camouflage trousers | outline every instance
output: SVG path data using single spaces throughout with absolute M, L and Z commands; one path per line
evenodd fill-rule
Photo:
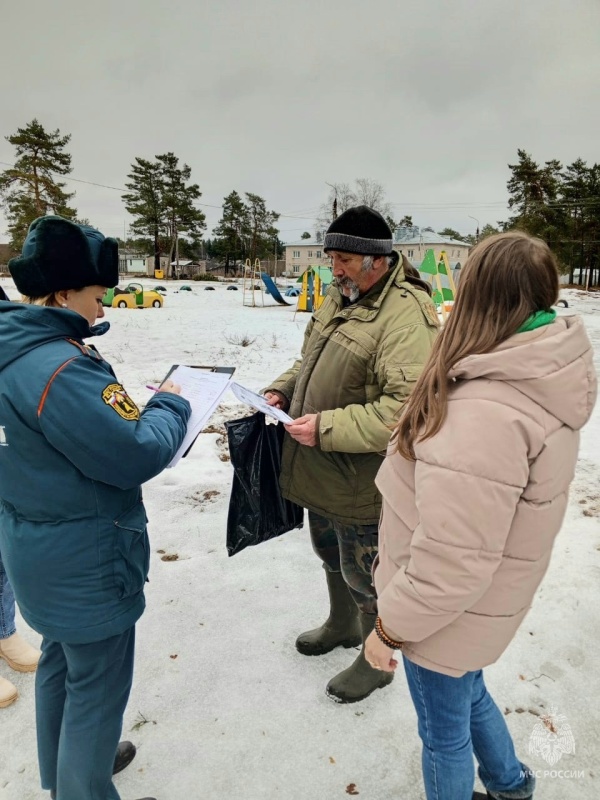
M 323 563 L 324 569 L 329 572 L 341 572 L 351 594 L 359 609 L 364 613 L 375 614 L 377 610 L 375 590 L 372 584 L 371 570 L 378 548 L 378 525 L 347 525 L 328 519 L 309 511 L 309 524 L 311 540 L 314 551 Z

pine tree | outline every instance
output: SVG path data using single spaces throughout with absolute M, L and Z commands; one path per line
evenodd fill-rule
M 59 129 L 48 133 L 36 118 L 24 128 L 18 128 L 15 134 L 5 137 L 8 142 L 16 148 L 15 165 L 0 174 L 0 195 L 9 224 L 8 230 L 13 248 L 20 252 L 29 226 L 33 220 L 48 213 L 58 214 L 70 219 L 76 219 L 76 210 L 68 205 L 74 194 L 63 191 L 66 184 L 57 180 L 56 176 L 67 175 L 72 171 L 70 154 L 63 151 L 71 139 L 71 135 L 61 136 Z
M 278 231 L 275 224 L 279 217 L 278 213 L 267 210 L 265 200 L 256 194 L 246 192 L 249 226 L 249 255 L 252 264 L 256 258 L 262 259 L 274 252 L 274 245 L 278 251 L 278 243 L 277 239 Z
M 161 178 L 162 204 L 167 235 L 170 241 L 170 263 L 175 262 L 178 269 L 179 255 L 178 246 L 180 234 L 187 234 L 190 238 L 193 246 L 197 246 L 200 241 L 201 234 L 205 227 L 205 214 L 194 206 L 194 202 L 200 198 L 202 194 L 197 184 L 187 184 L 191 177 L 191 168 L 185 164 L 179 167 L 179 160 L 171 151 L 155 157 L 161 168 Z
M 565 246 L 570 274 L 569 282 L 573 284 L 575 270 L 579 268 L 579 282 L 584 283 L 584 270 L 600 268 L 600 165 L 589 166 L 580 158 L 565 168 L 560 191 L 561 198 L 564 204 L 567 221 L 567 232 Z M 593 277 L 590 283 L 594 284 Z
M 575 279 L 575 272 L 579 269 L 579 282 L 584 284 L 586 275 L 591 286 L 600 281 L 600 165 L 596 164 L 590 167 L 580 158 L 563 169 L 561 163 L 555 159 L 545 162 L 545 166 L 540 166 L 524 150 L 518 150 L 519 164 L 509 165 L 512 173 L 507 185 L 510 195 L 509 205 L 516 213 L 507 222 L 499 223 L 506 230 L 517 228 L 544 239 L 554 251 L 562 271 L 569 274 L 571 284 Z
M 125 185 L 129 192 L 122 196 L 127 212 L 134 218 L 131 227 L 131 232 L 136 236 L 142 238 L 148 238 L 153 242 L 154 267 L 155 271 L 160 269 L 160 258 L 165 227 L 164 222 L 164 209 L 162 203 L 162 172 L 160 164 L 137 157 L 128 175 L 129 181 Z
M 464 238 L 458 231 L 449 227 L 447 227 L 437 233 L 442 237 L 458 240 L 463 240 Z
M 234 270 L 238 259 L 244 261 L 247 255 L 250 224 L 248 210 L 239 194 L 234 190 L 224 198 L 222 218 L 214 230 L 214 238 L 212 242 L 212 251 L 214 256 L 225 262 L 225 275 L 231 270 L 230 263 L 232 261 Z
M 480 241 L 490 236 L 498 234 L 501 232 L 499 228 L 495 227 L 489 223 L 483 225 L 481 230 L 479 239 Z
M 155 269 L 160 269 L 160 250 L 169 251 L 169 263 L 178 262 L 178 245 L 181 234 L 190 236 L 192 246 L 198 245 L 201 234 L 205 227 L 205 215 L 193 203 L 202 195 L 197 184 L 186 185 L 191 176 L 191 168 L 187 165 L 179 166 L 179 159 L 170 152 L 156 157 L 153 161 L 137 157 L 128 176 L 129 182 L 125 184 L 129 192 L 122 196 L 127 211 L 134 219 L 131 228 L 132 232 L 141 237 L 149 237 L 153 240 Z
M 561 262 L 563 259 L 563 240 L 567 221 L 564 206 L 558 201 L 562 177 L 561 173 L 562 165 L 557 159 L 547 161 L 543 167 L 539 166 L 526 151 L 518 149 L 519 163 L 509 166 L 513 173 L 506 186 L 510 195 L 508 206 L 517 213 L 503 224 L 504 229 L 518 228 L 545 239 L 555 252 Z

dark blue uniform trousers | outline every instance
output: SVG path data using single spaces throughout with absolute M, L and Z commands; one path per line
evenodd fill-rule
M 112 782 L 112 769 L 122 727 L 122 720 L 132 684 L 135 636 L 135 625 L 121 634 L 101 641 L 85 644 L 66 644 L 43 639 L 41 656 L 36 674 L 36 716 L 39 764 L 42 788 L 56 790 L 58 800 L 119 800 L 120 796 Z

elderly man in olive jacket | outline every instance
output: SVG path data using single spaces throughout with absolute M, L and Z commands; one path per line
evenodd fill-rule
M 373 481 L 383 459 L 392 428 L 429 355 L 438 327 L 438 318 L 425 285 L 415 278 L 408 279 L 393 247 L 392 231 L 380 214 L 364 205 L 347 210 L 330 225 L 323 244 L 332 259 L 334 281 L 325 299 L 308 324 L 300 359 L 264 392 L 270 404 L 286 410 L 295 421 L 286 427 L 280 483 L 284 496 L 308 509 L 312 544 L 325 569 L 330 599 L 330 615 L 323 625 L 299 636 L 295 646 L 304 655 L 321 655 L 339 646 L 348 648 L 362 644 L 374 626 L 377 609 L 371 578 L 371 569 L 377 550 L 381 499 Z M 357 702 L 390 682 L 393 674 L 374 671 L 364 658 L 364 646 L 354 663 L 330 681 L 326 693 L 338 702 Z

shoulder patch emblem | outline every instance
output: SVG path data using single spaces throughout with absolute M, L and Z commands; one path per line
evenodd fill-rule
M 430 302 L 425 302 L 421 307 L 426 317 L 428 322 L 434 327 L 439 328 L 440 324 L 439 318 L 435 306 Z
M 130 398 L 122 385 L 117 383 L 114 383 L 107 386 L 102 393 L 102 398 L 104 402 L 112 408 L 123 418 L 127 420 L 136 420 L 140 418 L 140 412 L 134 401 Z

